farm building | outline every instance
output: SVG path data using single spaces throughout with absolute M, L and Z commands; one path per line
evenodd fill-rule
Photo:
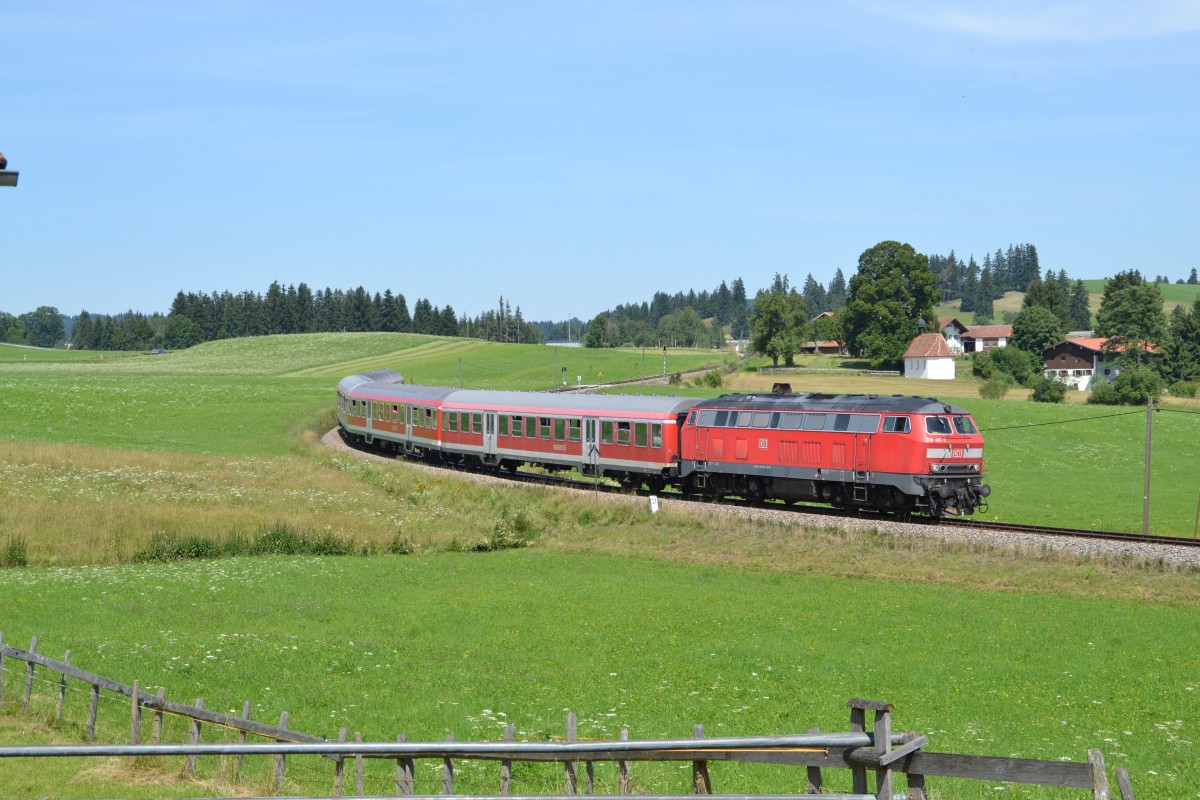
M 941 333 L 923 333 L 914 338 L 904 355 L 905 377 L 922 379 L 943 380 L 953 380 L 955 376 L 955 355 Z
M 1012 335 L 1012 325 L 980 325 L 968 327 L 962 336 L 963 347 L 966 352 L 980 352 L 997 347 L 1005 347 L 1008 340 Z
M 1116 355 L 1125 349 L 1121 344 L 1110 344 L 1111 339 L 1100 338 L 1070 338 L 1042 351 L 1044 375 L 1083 390 L 1089 389 L 1097 375 L 1111 382 L 1119 375 L 1119 368 L 1114 359 Z M 1153 343 L 1145 343 L 1146 350 L 1153 354 L 1158 350 Z

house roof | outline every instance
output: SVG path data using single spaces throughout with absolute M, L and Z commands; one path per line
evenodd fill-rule
M 938 317 L 938 324 L 939 330 L 943 330 L 952 323 L 956 325 L 960 330 L 964 330 L 968 327 L 956 318 L 952 317 Z
M 1106 351 L 1106 346 L 1112 339 L 1104 337 L 1092 337 L 1090 338 L 1070 338 L 1058 344 L 1069 343 L 1078 345 L 1088 350 L 1093 351 L 1098 353 Z M 1147 352 L 1154 353 L 1158 351 L 1158 347 L 1154 343 L 1148 342 L 1142 342 L 1144 348 Z M 1125 345 L 1119 343 L 1109 349 L 1120 352 L 1125 351 Z
M 940 357 L 953 358 L 954 354 L 950 349 L 942 335 L 938 333 L 925 333 L 915 337 L 903 356 L 905 358 L 936 358 Z
M 1010 338 L 1012 335 L 1012 325 L 981 325 L 968 327 L 964 335 L 971 338 Z

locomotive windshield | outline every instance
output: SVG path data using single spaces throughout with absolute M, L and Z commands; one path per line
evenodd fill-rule
M 977 430 L 969 417 L 960 415 L 952 417 L 932 416 L 926 417 L 926 429 L 929 434 L 950 435 L 952 432 L 965 435 L 977 433 Z

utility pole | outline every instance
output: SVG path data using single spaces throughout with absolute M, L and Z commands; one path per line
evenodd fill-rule
M 1143 535 L 1149 535 L 1151 471 L 1152 427 L 1152 415 L 1154 408 L 1153 404 L 1154 400 L 1153 396 L 1149 396 L 1147 405 L 1145 456 L 1144 491 L 1143 524 Z

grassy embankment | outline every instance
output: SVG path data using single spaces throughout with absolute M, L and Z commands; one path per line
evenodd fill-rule
M 405 465 L 367 464 L 321 452 L 312 435 L 328 426 L 333 379 L 357 369 L 391 366 L 418 376 L 423 346 L 364 337 L 245 341 L 163 357 L 78 369 L 6 367 L 0 413 L 4 481 L 0 537 L 19 530 L 35 565 L 127 561 L 160 530 L 219 537 L 272 525 L 335 534 L 381 551 L 399 534 L 417 546 L 418 556 L 334 559 L 284 558 L 20 570 L 0 572 L 0 629 L 11 644 L 42 636 L 43 652 L 72 648 L 73 662 L 121 680 L 167 686 L 171 697 L 205 697 L 210 707 L 232 709 L 252 697 L 259 720 L 288 709 L 296 727 L 331 736 L 343 724 L 369 737 L 488 738 L 508 718 L 530 739 L 560 732 L 564 707 L 581 712 L 581 736 L 609 736 L 624 723 L 637 736 L 679 735 L 703 721 L 710 733 L 759 733 L 845 725 L 844 698 L 869 695 L 898 702 L 898 724 L 929 733 L 940 750 L 1080 759 L 1086 746 L 1102 746 L 1110 763 L 1129 765 L 1141 793 L 1184 798 L 1200 776 L 1187 707 L 1195 702 L 1199 589 L 1193 572 L 1041 554 L 1022 557 L 1002 550 L 695 517 L 669 508 L 654 518 L 638 503 L 520 488 L 493 489 Z M 224 789 L 175 781 L 176 762 L 138 770 L 165 783 L 131 786 L 120 763 L 76 775 L 86 766 L 66 761 L 36 772 L 13 761 L 0 780 L 29 796 L 182 796 Z M 988 439 L 997 493 L 1027 479 L 1028 460 L 1042 454 L 1051 425 L 1009 434 L 1030 436 L 1007 464 L 999 431 Z M 1087 409 L 964 400 L 984 423 L 1047 421 Z M 533 549 L 491 554 L 445 553 L 451 539 L 472 540 L 513 525 L 537 537 Z M 64 730 L 3 716 L 4 738 L 17 741 L 77 736 L 85 701 L 72 695 Z M 1067 477 L 1072 492 L 1091 498 L 1096 479 L 1119 475 L 1129 465 L 1097 464 L 1101 472 Z M 842 381 L 844 390 L 913 391 L 903 380 L 865 389 L 858 377 L 805 373 L 804 381 Z M 643 787 L 683 789 L 686 773 L 637 771 Z M 753 792 L 759 772 L 720 767 L 723 785 Z M 297 762 L 291 774 L 326 789 L 329 766 Z M 129 444 L 122 437 L 144 424 L 176 438 Z M 429 360 L 431 374 L 458 374 L 454 351 Z M 550 778 L 534 769 L 518 773 L 530 791 L 546 791 Z M 939 784 L 959 796 L 994 796 L 994 787 Z M 481 352 L 481 364 L 499 366 L 513 349 Z M 140 390 L 108 398 L 103 389 L 133 382 Z M 263 394 L 251 404 L 233 398 L 243 385 Z M 106 712 L 116 739 L 124 726 L 120 709 Z M 224 399 L 178 407 L 194 394 Z M 460 768 L 465 787 L 483 767 Z M 57 421 L 43 427 L 37 413 L 48 408 Z M 1179 462 L 1194 475 L 1194 454 Z

